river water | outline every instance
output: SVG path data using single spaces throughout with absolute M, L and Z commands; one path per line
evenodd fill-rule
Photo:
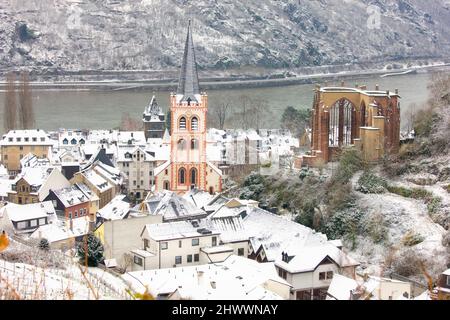
M 56 130 L 60 128 L 75 128 L 108 129 L 118 127 L 123 113 L 128 112 L 133 118 L 141 119 L 144 108 L 149 102 L 153 93 L 155 94 L 159 103 L 166 112 L 169 101 L 169 91 L 64 91 L 60 90 L 44 91 L 33 90 L 33 103 L 35 111 L 37 127 L 46 130 Z M 299 108 L 311 108 L 312 104 L 314 84 L 264 88 L 248 88 L 228 90 L 208 90 L 209 104 L 209 116 L 214 117 L 214 109 L 220 99 L 238 100 L 239 96 L 244 95 L 261 98 L 267 100 L 270 111 L 263 115 L 263 127 L 270 128 L 279 127 L 281 115 L 286 106 L 290 105 Z M 401 96 L 402 116 L 402 127 L 406 128 L 409 117 L 408 108 L 413 102 L 419 106 L 428 100 L 427 86 L 429 79 L 429 73 L 421 73 L 381 78 L 377 75 L 361 79 L 346 80 L 346 85 L 352 88 L 355 84 L 367 85 L 369 89 L 374 89 L 376 84 L 380 84 L 380 90 L 388 90 L 393 91 L 398 88 Z M 232 127 L 237 125 L 232 121 L 228 121 L 227 126 Z M 323 82 L 327 85 L 339 85 L 341 83 Z M 239 104 L 235 103 L 232 108 L 235 110 L 239 109 Z M 0 101 L 4 102 L 4 93 L 0 93 Z M 0 116 L 3 120 L 3 107 L 0 107 Z

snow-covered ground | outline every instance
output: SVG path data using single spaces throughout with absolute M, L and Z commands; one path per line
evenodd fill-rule
M 0 258 L 0 299 L 8 299 L 77 300 L 118 299 L 126 299 L 130 298 L 127 292 L 128 287 L 120 278 L 102 269 L 90 267 L 86 269 L 78 264 L 74 258 L 58 252 L 50 253 L 57 256 L 60 264 L 57 268 L 51 263 L 52 259 L 48 260 L 48 266 L 46 266 L 45 259 L 38 256 L 46 254 L 35 248 L 30 248 L 12 241 L 10 246 L 2 255 L 12 261 L 7 261 Z M 30 263 L 14 262 L 14 256 L 18 256 L 20 260 L 26 260 Z M 30 251 L 33 252 L 30 256 Z
M 390 255 L 397 257 L 404 251 L 411 249 L 417 257 L 423 261 L 427 270 L 430 274 L 437 275 L 445 269 L 448 260 L 449 250 L 442 243 L 443 238 L 448 232 L 443 226 L 433 220 L 430 215 L 425 201 L 408 198 L 388 192 L 381 194 L 364 194 L 355 190 L 361 171 L 352 178 L 353 187 L 358 197 L 356 205 L 363 210 L 367 217 L 380 216 L 382 225 L 386 229 L 387 237 L 382 243 L 376 243 L 368 236 L 358 237 L 356 248 L 350 253 L 353 257 L 359 260 L 369 273 L 380 274 L 388 268 L 386 263 Z M 387 178 L 383 173 L 381 167 L 377 167 L 374 171 L 385 178 L 390 185 L 411 189 L 418 188 L 431 192 L 433 196 L 441 198 L 441 206 L 438 214 L 447 215 L 450 207 L 450 195 L 445 188 L 449 185 L 448 178 L 442 178 L 442 172 L 450 164 L 447 157 L 435 159 L 426 163 L 427 167 L 417 173 L 409 174 L 393 179 Z M 423 239 L 420 243 L 410 246 L 404 244 L 402 240 L 409 232 Z

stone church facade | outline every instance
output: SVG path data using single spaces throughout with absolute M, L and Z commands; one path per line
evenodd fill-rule
M 374 91 L 368 90 L 365 86 L 354 88 L 347 88 L 342 85 L 342 87 L 316 87 L 312 111 L 311 154 L 302 158 L 303 165 L 315 165 L 335 160 L 336 156 L 343 147 L 354 146 L 361 151 L 363 159 L 368 162 L 376 162 L 380 160 L 386 155 L 399 152 L 400 142 L 400 97 L 397 90 L 393 92 L 379 90 L 378 85 Z

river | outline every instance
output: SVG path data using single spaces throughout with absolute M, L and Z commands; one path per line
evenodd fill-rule
M 60 128 L 75 128 L 108 129 L 118 127 L 123 113 L 128 112 L 133 118 L 141 119 L 144 108 L 149 102 L 153 93 L 152 91 L 74 91 L 52 90 L 33 90 L 33 103 L 35 111 L 37 128 L 48 130 L 56 130 Z M 306 84 L 277 87 L 222 90 L 208 90 L 209 104 L 209 116 L 214 117 L 214 109 L 218 102 L 225 97 L 232 100 L 242 95 L 261 98 L 267 100 L 270 111 L 263 116 L 263 127 L 270 128 L 279 127 L 281 115 L 286 106 L 290 105 L 299 108 L 311 108 L 314 84 Z M 398 88 L 401 96 L 402 116 L 402 127 L 405 128 L 409 119 L 408 108 L 412 103 L 419 105 L 425 103 L 428 98 L 427 86 L 429 79 L 429 73 L 419 73 L 392 77 L 369 76 L 361 79 L 346 80 L 346 85 L 352 88 L 355 84 L 367 85 L 369 89 L 374 89 L 376 84 L 380 84 L 380 90 L 388 90 L 393 91 Z M 155 94 L 160 105 L 166 112 L 169 102 L 169 92 L 156 90 Z M 230 120 L 226 126 L 235 127 L 234 123 Z M 3 120 L 3 108 L 0 108 L 0 116 Z M 0 95 L 0 101 L 4 101 L 3 91 Z M 233 109 L 239 108 L 238 102 L 234 104 Z M 326 85 L 341 85 L 330 82 Z

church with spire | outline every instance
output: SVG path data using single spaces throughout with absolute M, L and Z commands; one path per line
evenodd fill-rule
M 194 188 L 206 191 L 212 194 L 222 191 L 222 172 L 213 164 L 207 160 L 206 147 L 208 98 L 205 92 L 200 91 L 192 32 L 190 22 L 189 22 L 177 91 L 170 96 L 171 131 L 170 140 L 170 159 L 155 169 L 155 191 L 159 191 L 164 189 L 183 194 Z

